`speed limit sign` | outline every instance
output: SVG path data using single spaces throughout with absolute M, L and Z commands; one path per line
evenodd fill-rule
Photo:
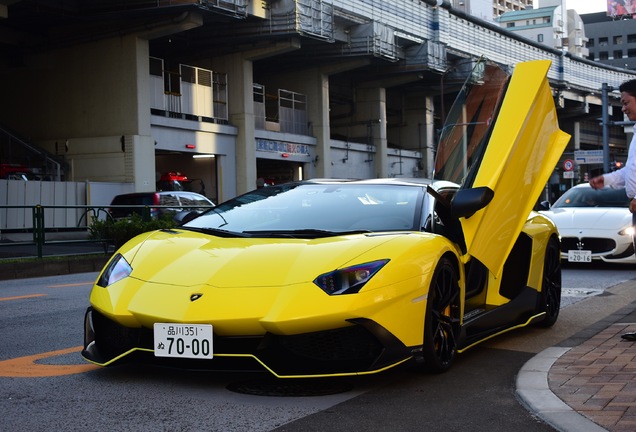
M 573 160 L 569 159 L 566 159 L 563 164 L 563 167 L 565 171 L 573 171 L 574 167 L 574 163 Z

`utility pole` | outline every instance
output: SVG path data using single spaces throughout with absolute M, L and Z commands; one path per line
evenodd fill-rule
M 616 89 L 614 87 L 610 86 L 606 83 L 602 83 L 602 115 L 601 122 L 602 120 L 603 157 L 603 168 L 604 172 L 609 172 L 610 167 L 609 156 L 609 126 L 627 126 L 636 124 L 632 121 L 609 121 L 609 98 L 608 93 Z
M 609 128 L 610 124 L 609 119 L 609 100 L 608 93 L 614 90 L 614 88 L 606 83 L 602 83 L 602 129 L 603 151 L 603 172 L 609 172 Z

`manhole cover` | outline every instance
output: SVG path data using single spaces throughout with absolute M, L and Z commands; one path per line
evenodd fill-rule
M 232 383 L 227 386 L 228 390 L 238 393 L 262 396 L 294 397 L 309 396 L 321 396 L 341 393 L 349 391 L 354 387 L 350 382 L 342 380 L 306 379 L 254 379 L 247 381 Z

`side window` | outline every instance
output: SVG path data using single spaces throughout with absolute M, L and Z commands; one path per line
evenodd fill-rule
M 181 202 L 181 204 L 185 207 L 192 206 L 196 205 L 196 201 L 193 197 L 188 194 L 184 194 L 180 196 Z
M 179 199 L 177 195 L 175 194 L 169 193 L 171 194 L 161 194 L 160 197 L 160 205 L 164 206 L 179 207 L 180 205 Z
M 204 198 L 194 194 L 184 194 L 180 195 L 181 205 L 185 207 L 192 207 L 188 210 L 198 210 L 203 211 L 208 209 L 204 207 L 209 207 L 211 204 Z M 193 208 L 196 206 L 202 206 L 205 208 Z
M 195 200 L 195 202 L 197 205 L 206 206 L 208 207 L 212 205 L 206 200 L 202 198 L 198 198 L 198 196 Z

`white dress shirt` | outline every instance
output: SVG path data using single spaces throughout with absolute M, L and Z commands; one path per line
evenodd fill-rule
M 636 124 L 634 127 L 634 134 L 630 143 L 628 151 L 628 156 L 627 161 L 624 167 L 620 169 L 610 173 L 603 174 L 604 180 L 604 185 L 615 189 L 618 188 L 625 187 L 627 196 L 632 200 L 636 195 Z

